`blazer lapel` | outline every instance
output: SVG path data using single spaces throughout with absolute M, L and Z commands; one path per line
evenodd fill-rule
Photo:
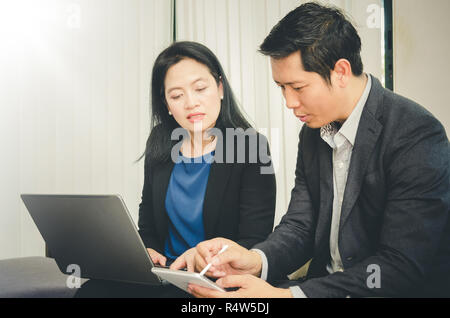
M 319 212 L 315 236 L 315 249 L 317 253 L 325 250 L 324 248 L 329 241 L 329 237 L 331 220 L 333 199 L 333 185 L 332 150 L 330 146 L 318 136 L 319 167 L 320 189 L 320 199 Z
M 361 117 L 352 154 L 341 212 L 340 229 L 344 225 L 350 214 L 354 206 L 359 195 L 366 171 L 369 162 L 378 139 L 382 130 L 382 126 L 375 116 L 382 99 L 382 85 L 372 76 L 372 89 L 363 111 Z
M 203 216 L 205 235 L 205 239 L 212 238 L 215 231 L 217 222 L 219 218 L 221 202 L 222 202 L 225 190 L 227 186 L 233 164 L 229 163 L 226 163 L 226 134 L 223 134 L 215 137 L 219 138 L 218 139 L 216 147 L 216 158 L 220 156 L 219 162 L 214 161 L 211 165 L 210 172 L 204 198 L 203 209 Z
M 215 231 L 217 222 L 219 218 L 221 203 L 223 200 L 224 193 L 231 173 L 230 171 L 232 167 L 230 164 L 215 162 L 211 164 L 210 173 L 204 199 L 203 214 L 205 237 L 207 239 L 212 237 Z

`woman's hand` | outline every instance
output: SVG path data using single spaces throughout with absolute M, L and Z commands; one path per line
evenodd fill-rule
M 194 258 L 195 260 L 196 250 L 195 248 L 191 248 L 185 252 L 174 261 L 170 267 L 170 269 L 176 270 L 186 268 L 188 272 L 194 272 L 195 269 Z
M 165 266 L 166 264 L 167 258 L 153 249 L 149 248 L 147 248 L 147 250 L 152 260 L 152 262 L 156 265 L 160 264 L 158 265 Z

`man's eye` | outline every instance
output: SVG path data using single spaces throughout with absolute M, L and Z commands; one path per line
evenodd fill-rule
M 304 88 L 302 87 L 298 87 L 293 89 L 296 91 L 299 91 Z

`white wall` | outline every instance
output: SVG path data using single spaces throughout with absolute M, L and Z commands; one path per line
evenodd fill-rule
M 414 100 L 426 108 L 438 118 L 446 128 L 447 136 L 450 132 L 450 109 L 449 105 L 450 97 L 449 81 L 450 67 L 449 59 L 450 49 L 450 20 L 448 16 L 450 9 L 450 0 L 434 0 L 430 1 L 420 0 L 394 0 L 394 90 L 398 93 Z
M 0 96 L 0 170 L 0 259 L 14 257 L 44 254 L 44 242 L 19 197 L 19 193 L 80 193 L 93 194 L 118 193 L 122 195 L 134 219 L 137 218 L 143 179 L 143 163 L 133 163 L 144 151 L 149 125 L 149 100 L 150 72 L 156 55 L 171 42 L 171 0 L 0 0 Z

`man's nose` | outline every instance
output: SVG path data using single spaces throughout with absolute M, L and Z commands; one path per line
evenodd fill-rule
M 300 106 L 300 102 L 298 97 L 295 91 L 292 89 L 288 87 L 285 90 L 285 96 L 286 104 L 287 108 L 292 109 L 297 108 Z

